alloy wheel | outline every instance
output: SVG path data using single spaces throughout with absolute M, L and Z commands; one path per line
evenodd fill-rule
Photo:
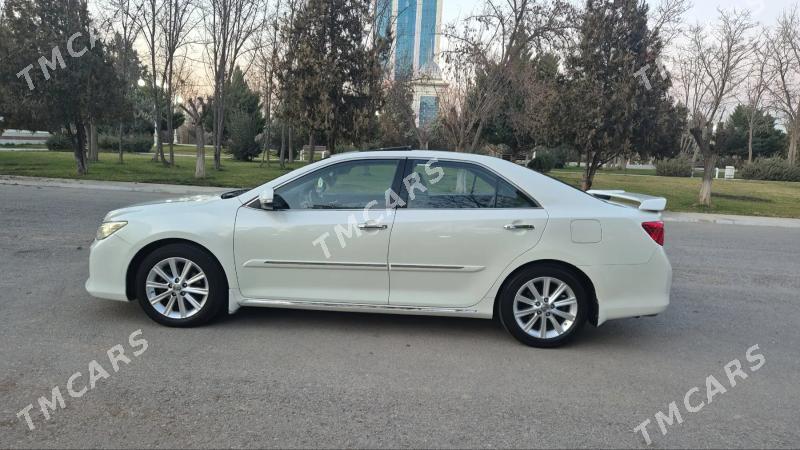
M 515 320 L 521 329 L 530 336 L 541 339 L 550 339 L 558 337 L 569 331 L 573 326 L 578 315 L 578 302 L 573 289 L 565 282 L 555 277 L 538 277 L 527 282 L 518 289 L 513 302 L 513 312 Z
M 147 275 L 145 290 L 148 299 L 154 310 L 163 316 L 173 319 L 185 319 L 193 316 L 200 312 L 207 301 L 210 287 L 206 275 L 198 265 L 188 259 L 179 257 L 172 257 L 160 261 L 151 268 Z

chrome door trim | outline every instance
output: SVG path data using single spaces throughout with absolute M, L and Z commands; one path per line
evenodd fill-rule
M 434 265 L 412 264 L 399 264 L 393 263 L 389 265 L 390 270 L 415 271 L 446 271 L 469 272 L 476 272 L 484 270 L 485 266 L 468 266 L 446 265 Z
M 384 263 L 338 262 L 310 261 L 283 261 L 273 260 L 253 259 L 244 263 L 242 267 L 259 268 L 296 268 L 319 269 L 351 269 L 382 270 L 388 270 L 388 265 Z
M 238 305 L 245 306 L 280 308 L 324 310 L 333 310 L 357 312 L 387 313 L 398 314 L 443 315 L 476 316 L 480 316 L 477 309 L 471 307 L 465 308 L 455 308 L 412 306 L 378 304 L 346 303 L 267 299 L 261 299 L 245 298 L 240 301 Z

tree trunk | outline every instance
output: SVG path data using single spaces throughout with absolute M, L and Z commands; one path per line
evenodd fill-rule
M 288 153 L 288 157 L 289 163 L 293 163 L 294 162 L 293 141 L 293 127 L 289 125 L 288 136 L 288 145 L 287 149 Z
M 484 121 L 480 120 L 479 124 L 472 142 L 470 152 L 472 153 L 476 153 L 478 145 L 479 145 L 482 132 L 484 125 Z
M 281 124 L 281 143 L 279 159 L 281 169 L 285 169 L 286 157 L 286 128 L 285 124 Z
M 704 167 L 704 172 L 701 187 L 698 198 L 699 204 L 709 207 L 711 206 L 711 198 L 713 175 L 717 156 L 710 144 L 713 132 L 711 124 L 706 124 L 701 127 L 690 128 L 690 132 L 694 139 L 696 144 L 696 151 L 703 155 Z
M 159 133 L 158 126 L 155 121 L 154 123 L 153 146 L 154 155 L 152 159 L 153 162 L 157 162 L 159 159 L 159 154 L 160 138 Z
M 171 116 L 168 119 L 168 128 L 167 132 L 169 139 L 169 160 L 166 164 L 171 167 L 174 167 L 174 146 L 175 130 L 173 129 L 174 125 L 172 116 L 174 115 L 174 111 L 170 111 Z
M 800 137 L 800 117 L 794 121 L 792 128 L 790 132 L 789 141 L 789 146 L 787 156 L 787 160 L 792 164 L 797 164 L 798 160 L 798 140 Z
M 336 150 L 336 137 L 334 133 L 329 131 L 328 136 L 328 141 L 326 147 L 329 157 L 335 154 Z
M 98 128 L 96 123 L 96 119 L 92 118 L 90 127 L 91 131 L 92 156 L 92 161 L 95 162 L 99 161 L 99 151 L 98 132 Z
M 216 85 L 214 103 L 214 125 L 213 129 L 214 139 L 214 166 L 216 170 L 221 170 L 221 160 L 222 142 L 224 133 L 225 99 L 224 91 L 225 87 L 224 72 L 223 70 L 216 81 Z
M 708 151 L 703 153 L 704 163 L 704 172 L 700 191 L 698 199 L 699 204 L 707 207 L 711 206 L 712 184 L 714 175 L 714 171 L 716 163 L 716 155 L 712 152 Z
M 168 88 L 167 99 L 167 115 L 168 113 L 167 122 L 167 131 L 169 142 L 169 161 L 167 165 L 174 168 L 174 142 L 175 138 L 174 133 L 174 115 L 173 92 L 172 75 L 173 69 L 171 61 L 168 68 L 167 83 Z
M 309 145 L 308 143 L 309 150 L 309 154 L 308 163 L 310 164 L 314 162 L 314 136 L 313 131 L 309 131 Z
M 90 118 L 89 122 L 88 133 L 88 160 L 91 162 L 95 162 L 99 161 L 98 146 L 98 136 L 96 122 L 94 118 Z
M 753 133 L 754 135 L 753 128 L 753 124 L 750 124 L 748 132 L 748 162 L 752 164 L 753 158 Z
M 586 166 L 583 173 L 581 183 L 581 188 L 584 192 L 590 190 L 593 184 L 593 180 L 597 170 L 599 166 L 599 163 L 596 156 L 589 157 L 587 153 L 587 161 Z
M 119 159 L 119 163 L 122 164 L 123 162 L 123 126 L 121 123 L 118 128 L 118 143 Z
M 202 120 L 198 120 L 195 126 L 197 154 L 196 161 L 195 178 L 200 179 L 205 178 L 205 139 L 204 130 L 202 124 Z
M 77 171 L 77 175 L 85 175 L 88 173 L 86 161 L 85 147 L 86 145 L 86 135 L 85 126 L 82 120 L 79 119 L 76 123 L 76 134 L 77 134 L 73 153 L 76 161 Z

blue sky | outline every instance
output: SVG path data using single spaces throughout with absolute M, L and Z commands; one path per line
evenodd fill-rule
M 722 7 L 726 9 L 734 8 L 747 8 L 753 12 L 753 18 L 763 24 L 772 24 L 781 11 L 792 7 L 796 0 L 731 0 L 723 1 L 693 0 L 694 6 L 685 16 L 685 21 L 692 23 L 713 21 L 717 15 L 717 8 Z M 468 15 L 474 10 L 479 9 L 485 0 L 442 0 L 443 4 L 443 23 L 448 23 Z M 651 5 L 658 4 L 658 1 L 650 1 Z

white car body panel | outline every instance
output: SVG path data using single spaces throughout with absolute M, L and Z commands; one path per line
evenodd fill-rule
M 234 241 L 236 264 L 242 295 L 246 297 L 302 301 L 322 301 L 388 304 L 389 292 L 389 273 L 387 269 L 386 251 L 391 233 L 391 222 L 387 222 L 388 229 L 377 231 L 355 231 L 356 220 L 361 220 L 362 212 L 347 210 L 301 210 L 267 211 L 246 207 L 239 210 Z M 326 233 L 333 235 L 329 240 L 329 259 L 320 245 L 312 244 Z M 337 226 L 349 232 L 350 238 L 342 234 L 346 247 L 341 249 L 334 233 Z
M 529 209 L 451 209 L 447 210 L 401 209 L 397 211 L 389 249 L 389 260 L 392 286 L 389 303 L 394 305 L 449 307 L 466 307 L 475 305 L 480 301 L 510 261 L 536 246 L 547 226 L 547 214 L 543 208 Z M 506 224 L 523 224 L 534 225 L 532 230 L 510 231 L 503 228 Z
M 429 151 L 391 151 L 341 154 L 291 172 L 232 199 L 197 197 L 126 208 L 109 213 L 105 220 L 123 220 L 129 223 L 110 237 L 92 244 L 87 291 L 94 296 L 125 301 L 131 297 L 126 288 L 126 277 L 134 257 L 149 245 L 167 239 L 180 239 L 197 243 L 215 256 L 225 272 L 230 291 L 229 312 L 234 312 L 241 306 L 285 307 L 303 309 L 342 309 L 355 311 L 492 318 L 497 294 L 505 280 L 520 267 L 535 261 L 558 261 L 578 268 L 592 283 L 597 299 L 595 323 L 600 324 L 609 319 L 656 314 L 668 307 L 672 271 L 663 249 L 642 230 L 641 223 L 660 219 L 658 213 L 631 208 L 600 200 L 521 166 L 492 157 Z M 496 173 L 530 195 L 542 208 L 514 209 L 472 209 L 452 210 L 400 209 L 386 212 L 386 230 L 362 231 L 360 236 L 346 239 L 346 247 L 333 246 L 328 259 L 312 241 L 339 225 L 347 229 L 353 213 L 360 222 L 362 211 L 316 210 L 269 211 L 247 207 L 267 187 L 273 188 L 329 164 L 360 158 L 431 159 L 473 162 Z M 516 223 L 533 224 L 533 230 L 505 230 L 504 225 Z M 644 198 L 653 209 L 656 202 Z

